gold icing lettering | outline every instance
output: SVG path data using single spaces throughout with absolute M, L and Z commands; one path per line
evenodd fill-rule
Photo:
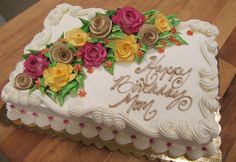
M 150 56 L 150 61 L 145 67 L 141 68 L 142 67 L 137 67 L 134 72 L 138 75 L 138 74 L 145 73 L 144 77 L 140 77 L 137 81 L 133 81 L 130 75 L 121 76 L 117 79 L 114 80 L 114 83 L 110 90 L 115 90 L 121 94 L 128 94 L 118 102 L 114 104 L 109 105 L 110 108 L 114 108 L 118 107 L 122 104 L 130 104 L 130 105 L 127 111 L 128 115 L 132 111 L 145 111 L 143 118 L 147 121 L 153 119 L 157 114 L 157 110 L 152 108 L 155 102 L 154 98 L 149 101 L 142 101 L 140 98 L 140 93 L 153 95 L 158 96 L 163 96 L 167 98 L 172 98 L 173 100 L 166 107 L 167 110 L 170 110 L 176 107 L 181 111 L 187 111 L 191 107 L 192 103 L 192 98 L 187 95 L 187 90 L 179 90 L 185 84 L 192 72 L 192 68 L 186 70 L 182 67 L 164 66 L 159 63 L 165 58 L 164 54 L 159 60 L 156 56 Z M 165 79 L 165 84 L 161 85 L 159 83 Z M 137 93 L 133 96 L 131 95 Z

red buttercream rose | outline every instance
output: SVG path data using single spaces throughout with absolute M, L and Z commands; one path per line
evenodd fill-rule
M 85 67 L 88 68 L 95 67 L 99 67 L 103 62 L 106 59 L 107 53 L 106 49 L 103 47 L 101 43 L 94 44 L 92 43 L 87 43 L 80 49 L 82 59 Z
M 27 74 L 34 79 L 38 78 L 38 77 L 42 76 L 43 72 L 44 69 L 47 68 L 49 63 L 47 58 L 41 53 L 40 53 L 36 55 L 30 55 L 24 63 L 24 68 L 25 66 L 24 73 L 26 73 Z
M 122 8 L 117 10 L 116 14 L 112 16 L 112 19 L 113 23 L 119 25 L 125 33 L 130 34 L 128 35 L 135 33 L 139 32 L 139 31 L 141 27 L 144 23 L 145 17 L 140 12 L 135 9 L 131 7 L 124 7 Z

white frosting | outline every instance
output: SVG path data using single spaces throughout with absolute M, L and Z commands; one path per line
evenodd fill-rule
M 154 145 L 149 143 L 149 138 L 160 138 L 168 141 L 177 140 L 182 143 L 189 142 L 193 145 L 198 145 L 210 143 L 210 148 L 206 155 L 212 155 L 214 150 L 211 142 L 213 138 L 218 136 L 220 131 L 219 120 L 215 120 L 214 115 L 220 110 L 220 105 L 217 99 L 219 83 L 218 78 L 217 60 L 214 58 L 217 54 L 217 43 L 215 40 L 219 32 L 217 28 L 209 23 L 198 20 L 189 20 L 180 24 L 177 29 L 183 34 L 181 35 L 190 45 L 178 47 L 174 46 L 166 49 L 163 65 L 181 66 L 187 69 L 193 66 L 193 72 L 188 81 L 184 86 L 193 97 L 193 101 L 191 109 L 185 112 L 180 112 L 177 108 L 173 108 L 173 111 L 166 111 L 163 107 L 169 99 L 161 98 L 153 105 L 158 111 L 159 117 L 147 122 L 142 119 L 143 113 L 139 112 L 126 113 L 126 107 L 111 109 L 106 106 L 120 100 L 122 96 L 118 95 L 115 91 L 109 91 L 114 79 L 123 74 L 129 74 L 135 78 L 133 70 L 139 66 L 143 67 L 150 57 L 154 55 L 159 57 L 163 56 L 154 50 L 149 50 L 144 62 L 140 65 L 133 63 L 129 65 L 119 64 L 116 65 L 114 76 L 109 75 L 104 69 L 99 68 L 86 79 L 85 84 L 88 95 L 85 99 L 75 98 L 69 98 L 62 107 L 52 101 L 49 97 L 40 95 L 40 92 L 36 91 L 29 95 L 28 90 L 21 91 L 14 88 L 14 79 L 17 74 L 21 73 L 24 69 L 22 61 L 17 64 L 16 68 L 9 76 L 9 81 L 3 89 L 2 93 L 2 97 L 4 101 L 27 107 L 37 106 L 38 110 L 45 110 L 36 117 L 29 114 L 25 115 L 10 109 L 7 111 L 8 118 L 12 120 L 21 119 L 23 123 L 28 124 L 34 123 L 40 127 L 44 127 L 50 125 L 54 130 L 59 131 L 65 130 L 71 134 L 76 134 L 81 132 L 85 137 L 90 138 L 97 136 L 104 140 L 110 140 L 114 138 L 120 144 L 127 144 L 133 142 L 134 146 L 139 149 L 145 149 L 150 146 L 156 152 L 164 152 L 168 150 L 166 143 L 161 140 L 157 140 Z M 25 53 L 29 49 L 38 50 L 43 49 L 46 44 L 54 41 L 59 37 L 61 33 L 81 25 L 79 17 L 90 19 L 94 17 L 96 12 L 106 12 L 102 9 L 95 8 L 83 9 L 78 6 L 73 6 L 66 4 L 60 4 L 50 12 L 44 22 L 45 29 L 40 33 L 35 36 L 30 44 L 25 47 Z M 177 144 L 170 147 L 169 152 L 174 156 L 179 156 L 185 153 L 186 149 Z M 64 119 L 80 118 L 85 116 L 89 120 L 84 122 L 86 126 L 83 129 L 78 126 L 79 123 L 74 121 L 67 124 L 63 123 Z M 202 156 L 205 152 L 196 147 L 197 151 L 191 151 L 187 153 L 190 159 L 196 159 Z M 133 130 L 138 134 L 135 140 L 130 139 L 131 132 L 128 133 L 123 130 Z M 50 122 L 48 117 L 50 111 L 58 115 Z M 195 30 L 194 35 L 190 37 L 185 34 L 188 29 Z M 98 132 L 95 127 L 94 123 L 105 128 Z M 114 135 L 111 130 L 116 130 L 120 133 Z M 144 99 L 148 99 L 148 96 L 143 95 Z M 95 90 L 94 85 L 99 85 Z M 106 83 L 102 82 L 106 77 Z
M 151 145 L 152 150 L 156 152 L 157 153 L 162 153 L 167 151 L 168 149 L 166 142 L 161 140 L 156 140 L 154 144 Z
M 100 129 L 93 123 L 91 119 L 71 120 L 60 118 L 54 114 L 49 114 L 46 117 L 43 113 L 38 113 L 32 112 L 30 108 L 26 108 L 18 107 L 11 108 L 11 104 L 7 102 L 7 116 L 9 119 L 14 121 L 20 119 L 22 123 L 27 124 L 25 125 L 35 124 L 40 127 L 45 127 L 49 126 L 56 131 L 65 131 L 70 134 L 73 135 L 80 133 L 87 138 L 92 138 L 98 136 L 101 140 L 108 141 L 113 139 L 119 144 L 124 145 L 132 143 L 136 149 L 143 150 L 148 149 L 150 146 L 154 152 L 158 153 L 162 153 L 168 151 L 171 156 L 174 157 L 182 156 L 186 153 L 189 158 L 193 160 L 201 157 L 202 156 L 210 156 L 214 154 L 216 150 L 216 146 L 212 143 L 210 143 L 204 147 L 208 148 L 203 152 L 201 144 L 200 146 L 191 147 L 191 150 L 187 150 L 188 145 L 167 142 L 159 139 L 151 139 L 141 135 L 138 135 L 130 130 L 126 129 L 116 134 L 114 134 L 113 130 L 105 127 L 99 127 Z M 81 123 L 84 124 L 81 128 Z M 52 118 L 49 120 L 50 116 Z

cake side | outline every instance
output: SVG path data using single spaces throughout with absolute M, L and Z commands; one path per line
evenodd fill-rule
M 141 136 L 135 140 L 139 144 L 135 144 L 140 150 L 150 146 L 150 138 L 156 138 L 164 140 L 162 147 L 165 151 L 169 149 L 178 149 L 182 150 L 180 154 L 177 150 L 171 151 L 173 155 L 179 156 L 188 151 L 188 144 L 193 145 L 193 148 L 197 147 L 196 151 L 190 152 L 189 155 L 193 159 L 197 158 L 203 155 L 208 155 L 202 150 L 201 152 L 202 145 L 210 143 L 208 146 L 213 147 L 211 142 L 213 138 L 218 136 L 219 132 L 219 125 L 215 119 L 214 113 L 218 113 L 220 106 L 217 100 L 218 90 L 218 78 L 217 61 L 214 59 L 217 54 L 217 44 L 215 41 L 218 31 L 216 27 L 200 20 L 189 20 L 189 21 L 181 23 L 177 30 L 183 30 L 183 34 L 189 29 L 204 35 L 203 41 L 198 41 L 203 59 L 198 61 L 204 62 L 200 71 L 195 71 L 196 73 L 200 73 L 200 85 L 202 88 L 203 95 L 196 104 L 200 108 L 195 110 L 195 112 L 198 117 L 193 124 L 188 124 L 188 121 L 180 120 L 176 122 L 172 116 L 171 120 L 164 120 L 161 122 L 157 121 L 158 128 L 155 128 L 155 122 L 150 122 L 145 125 L 143 119 L 143 113 L 129 115 L 119 110 L 110 109 L 106 107 L 95 105 L 88 105 L 89 101 L 83 101 L 87 99 L 73 98 L 68 99 L 64 106 L 60 106 L 51 101 L 47 96 L 42 96 L 37 90 L 30 95 L 29 96 L 28 91 L 22 91 L 16 90 L 13 86 L 13 81 L 16 75 L 23 71 L 23 62 L 19 63 L 16 69 L 10 77 L 10 82 L 4 88 L 2 94 L 5 101 L 13 103 L 15 105 L 22 105 L 26 107 L 37 107 L 44 110 L 49 109 L 66 118 L 81 117 L 85 116 L 94 120 L 97 125 L 104 125 L 104 128 L 111 127 L 120 131 L 126 128 L 132 129 Z M 32 49 L 36 50 L 43 49 L 46 44 L 57 39 L 61 32 L 77 26 L 81 25 L 79 20 L 76 21 L 71 19 L 74 18 L 81 17 L 92 18 L 97 11 L 102 13 L 103 9 L 83 9 L 64 4 L 51 11 L 44 24 L 45 28 L 43 32 L 34 37 L 33 41 L 25 49 Z M 125 141 L 132 142 L 133 135 L 130 130 L 126 135 Z M 68 26 L 56 28 L 60 21 L 69 21 Z M 152 51 L 147 54 L 151 56 L 146 58 L 145 63 L 147 63 L 152 55 L 162 56 L 157 51 L 157 54 Z M 171 143 L 166 141 L 173 141 L 181 144 L 171 148 L 165 147 Z M 166 57 L 168 56 L 168 52 L 173 54 L 173 51 L 167 50 Z M 93 77 L 88 83 L 88 86 L 92 84 Z M 101 73 L 99 75 L 103 77 L 108 75 Z M 63 126 L 63 121 L 61 118 L 60 122 Z M 189 85 L 187 89 L 191 89 L 191 85 Z M 134 65 L 134 70 L 138 67 Z M 108 84 L 110 89 L 112 84 Z M 45 121 L 49 120 L 46 116 Z M 174 116 L 175 112 L 170 115 Z M 92 94 L 92 91 L 87 94 Z M 211 155 L 214 151 L 211 150 Z M 19 119 L 21 115 L 18 114 Z M 119 77 L 119 71 L 117 75 Z M 193 84 L 192 86 L 198 86 Z M 164 110 L 162 113 L 165 114 Z M 124 72 L 123 70 L 120 74 Z

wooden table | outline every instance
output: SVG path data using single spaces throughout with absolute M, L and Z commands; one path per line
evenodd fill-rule
M 143 11 L 145 10 L 156 9 L 160 10 L 166 14 L 171 14 L 175 13 L 180 19 L 185 20 L 195 18 L 208 21 L 219 27 L 220 33 L 218 39 L 219 47 L 221 48 L 220 61 L 221 85 L 221 94 L 223 95 L 227 87 L 231 85 L 222 100 L 222 107 L 221 111 L 222 117 L 221 123 L 222 127 L 222 147 L 224 161 L 232 162 L 236 160 L 236 119 L 236 79 L 231 83 L 236 71 L 236 46 L 234 42 L 236 37 L 236 29 L 232 32 L 236 23 L 236 0 L 213 0 L 209 1 L 201 0 L 151 0 L 145 0 L 141 1 L 131 0 L 122 1 L 114 0 L 56 0 L 42 0 L 22 13 L 0 28 L 0 90 L 8 80 L 9 73 L 15 68 L 15 64 L 20 60 L 23 49 L 31 40 L 34 35 L 42 30 L 43 21 L 50 10 L 54 8 L 56 4 L 65 2 L 75 5 L 79 5 L 85 8 L 91 7 L 114 8 L 124 6 L 133 6 Z M 105 149 L 96 149 L 95 147 L 72 143 L 68 141 L 61 141 L 55 138 L 53 139 L 35 133 L 12 127 L 7 127 L 0 124 L 0 149 L 11 161 L 18 162 L 24 161 L 29 162 L 44 161 L 42 162 L 65 161 L 123 161 L 134 161 L 138 162 L 147 161 L 145 158 L 138 159 L 130 155 L 124 155 L 116 151 L 111 153 Z M 1 106 L 4 101 L 0 101 Z M 230 39 L 227 39 L 231 33 Z

